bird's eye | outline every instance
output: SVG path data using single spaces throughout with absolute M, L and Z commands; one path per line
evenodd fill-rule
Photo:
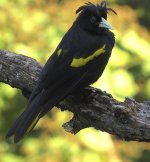
M 95 23 L 96 21 L 96 17 L 92 16 L 90 20 L 92 22 L 90 23 Z

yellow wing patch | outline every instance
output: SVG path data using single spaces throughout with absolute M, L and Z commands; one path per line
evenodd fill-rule
M 39 120 L 40 112 L 33 121 L 29 127 L 26 132 L 28 132 L 26 133 L 30 132 L 38 121 Z
M 59 49 L 57 52 L 57 56 L 60 56 L 62 52 L 62 49 Z
M 105 51 L 105 49 L 106 45 L 104 44 L 103 46 L 91 55 L 85 58 L 73 58 L 73 59 L 70 65 L 71 67 L 75 67 L 76 68 L 81 67 L 85 65 L 90 61 L 94 59 L 96 57 L 104 53 Z

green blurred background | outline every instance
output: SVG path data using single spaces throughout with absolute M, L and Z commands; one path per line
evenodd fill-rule
M 12 140 L 8 141 L 5 140 L 5 135 L 10 125 L 24 108 L 27 101 L 22 95 L 20 90 L 14 89 L 2 83 L 0 85 L 0 162 L 41 162 L 101 162 L 150 162 L 150 144 L 135 142 L 126 142 L 121 140 L 114 136 L 89 128 L 81 131 L 75 136 L 64 131 L 61 125 L 70 119 L 72 114 L 68 112 L 62 112 L 55 108 L 39 122 L 36 128 L 17 145 L 13 144 Z M 133 97 L 138 101 L 150 100 L 150 29 L 150 23 L 149 0 L 108 0 L 111 7 L 116 10 L 118 16 L 109 13 L 109 22 L 113 25 L 116 38 L 116 45 L 109 63 L 103 75 L 99 81 L 93 85 L 112 94 L 117 99 L 123 101 L 125 96 Z M 87 0 L 69 0 L 60 1 L 56 0 L 0 0 L 0 49 L 4 49 L 23 54 L 37 59 L 40 63 L 44 64 L 57 45 L 76 17 L 75 10 Z M 99 0 L 90 0 L 95 4 Z

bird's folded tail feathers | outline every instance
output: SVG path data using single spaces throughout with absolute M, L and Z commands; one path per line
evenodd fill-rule
M 8 132 L 6 136 L 6 138 L 8 138 L 13 135 L 14 135 L 14 141 L 15 143 L 19 142 L 19 141 L 24 135 L 32 130 L 35 126 L 39 120 L 40 112 L 38 111 L 29 111 L 26 109 L 19 117 L 13 125 Z
M 15 132 L 16 129 L 18 125 L 22 119 L 24 115 L 24 111 L 18 118 L 15 122 L 11 127 L 8 132 L 7 131 L 6 138 L 7 138 L 11 137 Z
M 8 132 L 6 136 L 7 138 L 13 135 L 14 135 L 14 142 L 17 143 L 23 136 L 34 128 L 40 118 L 44 116 L 50 109 L 60 101 L 67 95 L 77 87 L 78 84 L 86 77 L 87 73 L 86 71 L 83 75 L 82 72 L 77 78 L 73 78 L 66 81 L 67 82 L 62 82 L 59 86 L 60 88 L 56 91 L 52 93 L 51 94 L 51 89 L 49 89 L 42 94 L 41 92 L 31 103 L 25 110 L 17 120 Z M 45 100 L 45 98 L 47 96 L 48 96 L 52 99 L 48 100 Z M 38 102 L 38 101 L 42 102 L 42 104 Z M 43 101 L 42 100 L 44 96 L 44 99 Z M 44 102 L 44 101 L 45 101 L 45 105 Z M 42 95 L 42 99 L 41 97 Z

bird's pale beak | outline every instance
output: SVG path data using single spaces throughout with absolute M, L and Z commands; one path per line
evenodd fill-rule
M 101 23 L 100 21 L 99 27 L 102 28 L 113 29 L 113 27 L 103 18 L 101 18 Z

